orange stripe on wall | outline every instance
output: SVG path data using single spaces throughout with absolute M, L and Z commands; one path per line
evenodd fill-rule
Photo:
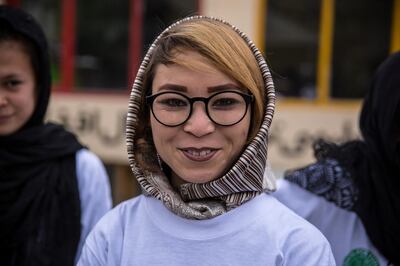
M 393 5 L 393 17 L 392 24 L 391 43 L 390 52 L 392 53 L 398 51 L 400 51 L 400 0 L 394 0 Z
M 335 0 L 322 0 L 321 5 L 320 23 L 319 44 L 318 59 L 317 82 L 317 103 L 322 104 L 328 103 L 329 99 L 330 84 L 331 74 L 332 52 L 332 41 L 334 25 L 334 12 Z
M 266 28 L 267 10 L 267 4 L 268 0 L 258 0 L 256 4 L 256 14 L 254 24 L 255 22 L 255 43 L 259 50 L 264 53 L 265 51 Z

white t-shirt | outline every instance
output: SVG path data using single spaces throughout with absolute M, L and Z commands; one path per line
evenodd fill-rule
M 277 183 L 278 189 L 273 195 L 281 202 L 314 225 L 323 233 L 330 243 L 337 265 L 349 266 L 352 265 L 387 265 L 387 261 L 372 244 L 368 237 L 361 221 L 355 213 L 340 208 L 333 203 L 329 202 L 322 197 L 315 195 L 295 184 L 283 179 L 279 179 Z
M 76 261 L 79 258 L 82 247 L 86 237 L 97 222 L 112 206 L 112 201 L 109 180 L 103 164 L 98 157 L 87 149 L 81 149 L 76 154 L 76 171 L 80 198 L 81 210 L 81 235 L 76 257 Z
M 170 211 L 157 199 L 142 195 L 120 204 L 104 216 L 89 235 L 83 248 L 78 265 L 221 265 L 335 265 L 334 259 L 327 241 L 316 228 L 292 212 L 268 194 L 262 194 L 242 205 L 224 214 L 208 220 L 192 220 L 179 217 Z

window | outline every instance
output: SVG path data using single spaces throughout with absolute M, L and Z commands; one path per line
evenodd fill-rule
M 107 1 L 89 0 L 77 1 L 76 33 L 75 68 L 75 87 L 84 90 L 96 89 L 119 90 L 127 90 L 128 77 L 128 47 L 129 7 L 130 1 L 122 0 Z
M 379 65 L 389 54 L 390 36 L 393 0 L 369 1 L 367 5 L 364 0 L 336 0 L 335 11 L 335 20 L 333 42 L 332 70 L 331 89 L 331 97 L 338 98 L 362 98 L 368 89 L 373 74 Z
M 290 96 L 310 98 L 314 98 L 316 93 L 316 66 L 318 49 L 319 18 L 320 10 L 320 0 L 306 0 L 302 1 L 292 0 L 283 1 L 277 0 L 269 0 L 267 9 L 266 44 L 265 55 L 270 66 L 276 87 L 277 93 L 282 96 Z
M 35 18 L 42 27 L 48 40 L 52 74 L 53 84 L 57 84 L 60 79 L 60 51 L 61 35 L 60 33 L 61 29 L 60 25 L 61 7 L 61 1 L 43 0 L 38 1 L 21 1 L 21 8 L 22 8 L 34 16 Z
M 143 44 L 142 53 L 145 53 L 151 44 L 158 35 L 168 26 L 179 19 L 188 16 L 197 14 L 197 0 L 187 0 L 183 1 L 179 0 L 148 0 L 144 2 L 144 13 Z

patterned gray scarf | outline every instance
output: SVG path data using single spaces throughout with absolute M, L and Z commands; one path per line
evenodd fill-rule
M 149 49 L 138 71 L 130 96 L 126 126 L 128 158 L 134 175 L 141 186 L 144 193 L 162 201 L 166 207 L 179 216 L 191 219 L 208 219 L 224 213 L 250 200 L 263 192 L 270 192 L 275 190 L 275 181 L 272 175 L 266 170 L 268 135 L 273 116 L 275 105 L 275 91 L 270 71 L 262 55 L 250 39 L 240 30 L 223 20 L 202 16 L 193 16 L 181 20 L 173 24 L 161 33 Z M 158 163 L 156 150 L 153 144 L 142 141 L 143 137 L 137 134 L 140 112 L 144 105 L 143 98 L 144 91 L 143 84 L 147 67 L 154 50 L 162 37 L 177 25 L 188 21 L 204 19 L 218 21 L 229 26 L 241 36 L 253 53 L 258 63 L 264 81 L 265 95 L 265 114 L 260 128 L 254 139 L 250 142 L 234 165 L 230 168 L 226 174 L 215 180 L 205 183 L 188 183 L 181 185 L 179 191 L 173 189 L 168 178 L 163 172 Z

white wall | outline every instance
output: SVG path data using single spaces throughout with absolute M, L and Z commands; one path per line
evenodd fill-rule
M 62 123 L 78 135 L 80 140 L 103 159 L 106 163 L 121 164 L 128 164 L 125 140 L 125 119 L 128 107 L 128 95 L 124 96 L 91 94 L 83 94 L 55 93 L 51 99 L 47 115 L 48 120 Z
M 312 144 L 316 139 L 321 138 L 338 143 L 359 137 L 358 120 L 359 106 L 354 105 L 346 107 L 328 106 L 316 106 L 303 104 L 284 106 L 280 107 L 278 103 L 272 125 L 269 143 L 268 160 L 272 166 L 273 170 L 280 173 L 287 169 L 301 167 L 314 161 Z
M 201 0 L 200 6 L 200 10 L 201 14 L 221 18 L 229 22 L 237 27 L 242 31 L 248 35 L 255 43 L 256 41 L 257 35 L 256 31 L 257 27 L 256 23 L 257 19 L 254 15 L 258 14 L 257 10 L 258 4 L 261 0 Z

